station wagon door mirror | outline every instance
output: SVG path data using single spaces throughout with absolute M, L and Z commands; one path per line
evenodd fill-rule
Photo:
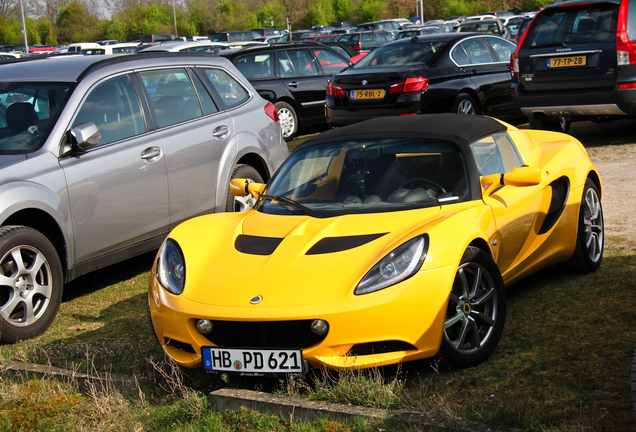
M 70 150 L 78 152 L 83 152 L 97 145 L 101 139 L 101 134 L 97 126 L 92 122 L 87 122 L 75 126 L 70 130 L 68 142 L 70 143 Z

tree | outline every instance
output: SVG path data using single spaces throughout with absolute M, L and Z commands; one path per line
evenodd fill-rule
M 74 1 L 61 8 L 57 20 L 58 34 L 59 40 L 65 43 L 93 41 L 99 39 L 100 33 L 97 25 L 98 21 L 97 17 L 85 9 L 84 6 L 76 1 Z
M 327 25 L 335 20 L 335 16 L 331 0 L 314 0 L 313 4 L 309 7 L 304 20 L 304 27 L 311 27 L 315 25 Z
M 350 0 L 332 0 L 332 6 L 334 13 L 335 17 L 335 21 L 351 21 L 351 12 L 352 6 Z
M 355 11 L 357 21 L 361 22 L 365 22 L 378 20 L 383 18 L 386 10 L 386 4 L 378 0 L 360 0 L 359 4 Z
M 257 26 L 258 21 L 255 13 L 249 11 L 246 4 L 238 0 L 227 0 L 217 4 L 212 19 L 212 27 L 215 32 L 235 30 L 243 30 L 253 28 Z
M 286 14 L 284 5 L 277 0 L 275 0 L 264 4 L 258 9 L 256 13 L 258 23 L 257 28 L 263 27 L 286 28 Z

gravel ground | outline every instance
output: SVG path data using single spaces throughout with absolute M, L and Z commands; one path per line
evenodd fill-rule
M 588 148 L 588 153 L 600 173 L 603 188 L 602 195 L 602 204 L 604 212 L 605 232 L 608 241 L 614 246 L 636 247 L 636 194 L 632 192 L 636 181 L 636 144 L 622 144 Z

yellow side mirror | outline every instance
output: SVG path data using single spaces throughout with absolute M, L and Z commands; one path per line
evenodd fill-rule
M 532 186 L 540 184 L 542 177 L 540 169 L 536 167 L 525 166 L 523 167 L 514 168 L 503 176 L 503 184 L 517 187 Z
M 249 182 L 247 179 L 237 178 L 231 180 L 230 185 L 230 193 L 234 196 L 242 197 L 250 194 L 256 198 L 260 196 L 264 190 L 266 185 L 261 183 Z

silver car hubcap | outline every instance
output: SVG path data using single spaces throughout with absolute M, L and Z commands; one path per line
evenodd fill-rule
M 458 352 L 468 354 L 478 351 L 491 337 L 496 320 L 498 316 L 497 295 L 494 283 L 488 272 L 484 267 L 472 262 L 467 262 L 459 267 L 450 297 L 444 328 L 444 336 L 451 346 Z
M 589 188 L 586 193 L 584 198 L 585 202 L 584 207 L 584 223 L 586 247 L 590 258 L 593 262 L 597 262 L 600 258 L 602 253 L 604 240 L 602 211 L 599 197 L 595 189 Z
M 34 324 L 44 313 L 50 303 L 53 281 L 51 268 L 43 253 L 30 246 L 18 246 L 7 252 L 0 263 L 1 268 L 0 285 L 0 297 L 2 301 L 0 308 L 0 314 L 4 320 L 15 326 L 22 327 Z
M 475 114 L 475 110 L 473 105 L 471 101 L 467 100 L 463 100 L 459 103 L 458 108 L 458 113 L 461 114 Z
M 294 133 L 295 129 L 295 122 L 294 117 L 292 113 L 289 109 L 285 108 L 281 108 L 278 112 L 279 122 L 282 128 L 284 138 L 285 137 L 289 137 Z

